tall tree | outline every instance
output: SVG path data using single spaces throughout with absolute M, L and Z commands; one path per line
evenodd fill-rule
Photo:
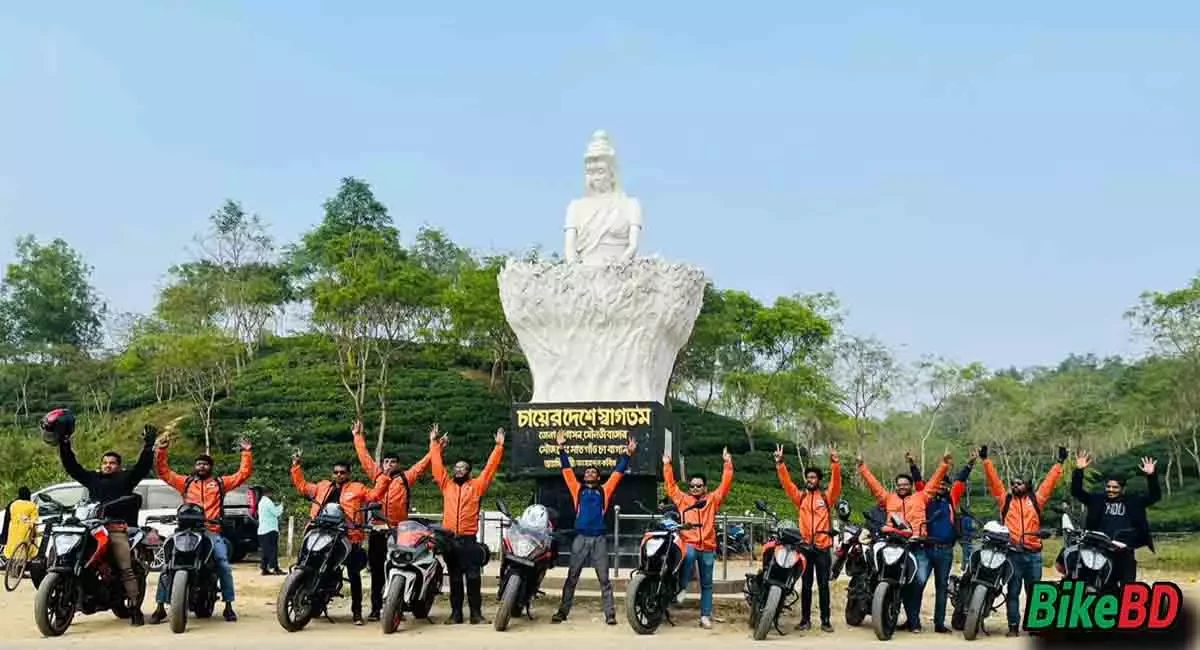
M 835 346 L 834 377 L 840 392 L 840 409 L 852 419 L 859 446 L 865 442 L 868 424 L 875 409 L 892 397 L 899 374 L 900 368 L 890 350 L 874 337 L 844 336 Z
M 445 297 L 453 326 L 452 331 L 455 339 L 469 346 L 487 350 L 492 359 L 489 388 L 495 390 L 500 380 L 504 377 L 510 359 L 519 349 L 519 343 L 506 318 L 499 296 L 497 280 L 498 274 L 504 263 L 504 258 L 491 257 L 483 259 L 482 264 L 460 271 L 457 280 L 446 293 Z
M 20 237 L 16 245 L 17 262 L 9 264 L 0 287 L 0 308 L 16 342 L 27 350 L 36 349 L 44 353 L 49 346 L 69 346 L 86 349 L 98 345 L 102 339 L 101 324 L 107 309 L 90 283 L 91 267 L 61 238 L 44 245 L 40 244 L 32 235 Z

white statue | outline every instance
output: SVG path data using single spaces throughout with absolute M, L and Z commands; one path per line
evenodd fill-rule
M 627 262 L 635 258 L 643 225 L 641 207 L 637 199 L 627 196 L 621 189 L 615 151 L 605 131 L 599 130 L 594 133 L 585 155 L 585 197 L 571 201 L 567 209 L 564 252 L 566 260 L 573 263 L 604 264 L 615 262 Z
M 637 255 L 642 222 L 640 203 L 621 192 L 614 151 L 604 130 L 594 133 L 585 158 L 587 184 L 585 197 L 572 201 L 567 209 L 565 263 L 509 259 L 497 278 L 502 307 L 529 364 L 534 383 L 532 402 L 592 402 L 615 401 L 664 402 L 676 355 L 688 339 L 702 304 L 705 282 L 703 270 L 692 266 Z

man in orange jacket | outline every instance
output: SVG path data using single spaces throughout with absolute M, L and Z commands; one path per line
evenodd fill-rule
M 195 457 L 192 475 L 184 476 L 172 471 L 168 463 L 169 434 L 157 439 L 155 458 L 155 469 L 158 477 L 181 494 L 184 503 L 198 505 L 204 509 L 208 529 L 206 535 L 211 542 L 217 566 L 222 598 L 225 603 L 224 616 L 226 621 L 232 622 L 238 620 L 233 608 L 235 591 L 232 569 L 229 561 L 230 551 L 227 540 L 221 535 L 225 495 L 245 483 L 253 472 L 252 446 L 248 438 L 241 441 L 241 460 L 239 469 L 235 474 L 219 477 L 212 476 L 213 458 L 205 453 Z M 167 618 L 165 607 L 170 591 L 170 577 L 165 570 L 160 575 L 156 598 L 156 609 L 149 620 L 153 624 L 159 624 Z
M 431 458 L 428 453 L 407 471 L 401 469 L 399 456 L 393 453 L 384 453 L 379 464 L 369 454 L 363 432 L 362 421 L 356 421 L 352 427 L 353 441 L 357 456 L 367 476 L 374 481 L 383 473 L 392 478 L 389 487 L 380 500 L 381 512 L 386 528 L 371 528 L 368 537 L 368 565 L 371 578 L 370 609 L 368 620 L 373 622 L 379 620 L 383 599 L 383 589 L 386 582 L 385 571 L 390 528 L 408 519 L 411 487 L 427 469 Z M 369 527 L 373 522 L 365 522 Z
M 338 461 L 332 464 L 332 479 L 312 483 L 306 482 L 301 465 L 301 456 L 298 452 L 293 455 L 290 473 L 293 484 L 301 495 L 312 501 L 310 518 L 315 518 L 327 503 L 336 503 L 340 505 L 347 521 L 352 525 L 347 534 L 351 549 L 346 565 L 351 591 L 351 609 L 354 625 L 363 625 L 362 610 L 362 590 L 361 573 L 366 564 L 366 555 L 361 545 L 365 542 L 366 505 L 371 502 L 378 501 L 387 491 L 392 479 L 387 473 L 377 473 L 373 489 L 357 481 L 350 481 L 350 462 Z
M 1058 447 L 1057 462 L 1050 470 L 1035 492 L 1031 492 L 1032 482 L 1021 478 L 1012 479 L 1010 489 L 1006 489 L 987 452 L 987 447 L 982 447 L 979 452 L 985 472 L 986 483 L 1000 510 L 1002 522 L 1010 532 L 1010 541 L 1025 552 L 1009 554 L 1009 560 L 1014 570 L 1008 584 L 1007 615 L 1009 630 L 1007 636 L 1018 637 L 1021 618 L 1020 596 L 1023 585 L 1028 600 L 1034 583 L 1041 580 L 1043 567 L 1041 550 L 1043 542 L 1035 535 L 1041 530 L 1041 513 L 1051 497 L 1058 482 L 1063 474 L 1063 464 L 1069 456 L 1065 447 Z
M 481 585 L 481 571 L 487 560 L 485 547 L 476 541 L 480 520 L 481 502 L 497 472 L 503 456 L 504 430 L 499 428 L 495 435 L 495 446 L 478 478 L 471 478 L 471 464 L 465 460 L 456 461 L 451 474 L 446 471 L 442 456 L 443 441 L 438 441 L 438 428 L 436 423 L 430 432 L 430 454 L 433 478 L 443 496 L 443 527 L 453 535 L 453 550 L 446 558 L 450 582 L 451 624 L 461 624 L 463 620 L 462 608 L 465 582 L 471 624 L 483 623 Z
M 715 491 L 708 492 L 706 478 L 701 474 L 694 474 L 689 477 L 689 488 L 687 493 L 682 492 L 677 486 L 669 454 L 663 457 L 664 488 L 667 496 L 681 512 L 683 523 L 695 524 L 696 528 L 683 531 L 681 536 L 686 546 L 686 553 L 682 571 L 682 588 L 685 593 L 692 576 L 693 567 L 699 566 L 701 594 L 701 611 L 700 626 L 711 630 L 713 575 L 717 545 L 716 540 L 716 516 L 731 487 L 733 478 L 733 462 L 729 451 L 726 447 L 722 453 L 724 464 L 721 482 Z M 688 510 L 701 501 L 705 502 L 702 507 Z
M 821 490 L 822 473 L 820 469 L 812 466 L 805 469 L 805 490 L 799 489 L 792 481 L 785 462 L 783 445 L 777 445 L 774 455 L 779 481 L 798 511 L 797 523 L 803 540 L 817 548 L 817 552 L 807 554 L 801 592 L 801 620 L 795 629 L 806 630 L 811 627 L 812 591 L 815 576 L 817 582 L 822 631 L 832 633 L 829 586 L 831 565 L 830 549 L 833 543 L 832 520 L 831 509 L 841 495 L 841 470 L 836 449 L 830 449 L 830 481 L 828 490 Z
M 895 480 L 895 492 L 888 492 L 870 471 L 860 455 L 856 460 L 859 472 L 872 495 L 885 513 L 886 520 L 883 530 L 894 530 L 892 515 L 898 515 L 914 537 L 928 537 L 926 520 L 928 504 L 938 493 L 950 467 L 951 454 L 947 451 L 942 458 L 942 462 L 922 491 L 914 492 L 914 478 L 907 474 L 898 475 Z M 914 549 L 913 556 L 917 564 L 917 577 L 904 588 L 902 598 L 907 620 L 904 626 L 911 632 L 921 632 L 920 611 L 924 586 L 929 574 L 930 567 L 927 555 L 922 549 Z

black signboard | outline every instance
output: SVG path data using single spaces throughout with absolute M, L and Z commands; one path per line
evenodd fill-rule
M 564 447 L 573 468 L 596 467 L 604 474 L 611 472 L 631 437 L 637 441 L 638 449 L 631 461 L 629 473 L 655 476 L 660 469 L 663 446 L 663 406 L 655 402 L 596 402 L 592 403 L 525 403 L 513 405 L 512 416 L 513 421 L 510 472 L 520 476 L 544 476 L 561 474 L 561 466 L 556 440 L 560 432 L 566 434 Z

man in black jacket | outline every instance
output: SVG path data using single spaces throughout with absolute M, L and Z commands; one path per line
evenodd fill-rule
M 133 494 L 135 487 L 148 475 L 152 466 L 154 442 L 158 431 L 151 425 L 146 425 L 143 434 L 143 449 L 133 470 L 122 470 L 122 456 L 114 451 L 105 451 L 100 460 L 99 471 L 85 470 L 78 462 L 70 444 L 70 437 L 74 430 L 74 419 L 68 410 L 58 409 L 48 414 L 42 422 L 42 429 L 56 434 L 59 445 L 59 455 L 63 466 L 68 475 L 88 490 L 89 498 L 104 504 Z M 140 525 L 138 519 L 140 503 L 137 498 L 107 509 L 106 516 L 112 522 L 108 524 L 110 557 L 122 580 L 131 613 L 131 624 L 135 626 L 144 625 L 143 614 L 138 606 L 140 591 L 136 575 L 132 568 L 132 559 L 127 527 Z
M 1148 490 L 1146 495 L 1125 494 L 1125 480 L 1111 476 L 1106 479 L 1104 492 L 1088 493 L 1083 489 L 1083 473 L 1092 461 L 1090 455 L 1081 451 L 1076 458 L 1077 469 L 1072 473 L 1071 486 L 1071 495 L 1087 508 L 1085 528 L 1105 533 L 1113 539 L 1128 544 L 1127 549 L 1114 558 L 1114 568 L 1121 583 L 1128 583 L 1136 580 L 1136 563 L 1135 552 L 1137 548 L 1146 547 L 1154 551 L 1146 509 L 1161 499 L 1161 488 L 1155 471 L 1156 461 L 1152 458 L 1143 458 L 1140 468 L 1146 477 Z

